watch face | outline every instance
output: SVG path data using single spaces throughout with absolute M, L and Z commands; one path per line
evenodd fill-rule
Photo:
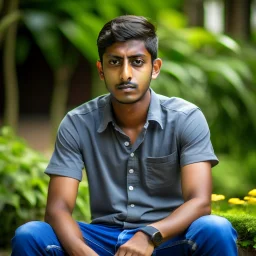
M 153 238 L 153 242 L 155 246 L 159 246 L 162 242 L 163 240 L 162 236 L 160 232 L 156 232 L 155 234 L 154 232 Z

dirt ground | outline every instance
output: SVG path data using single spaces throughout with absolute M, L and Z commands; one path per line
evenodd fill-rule
M 10 252 L 8 251 L 1 251 L 0 249 L 0 256 L 9 256 L 10 254 Z
M 46 116 L 24 116 L 20 118 L 18 131 L 18 135 L 26 140 L 29 145 L 30 146 L 34 149 L 44 153 L 49 151 L 51 146 L 50 135 L 50 125 L 49 118 Z

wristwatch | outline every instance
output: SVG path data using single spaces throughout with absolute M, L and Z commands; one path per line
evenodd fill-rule
M 163 238 L 159 230 L 155 228 L 152 226 L 146 226 L 141 228 L 138 230 L 144 233 L 149 236 L 150 240 L 151 240 L 155 247 L 157 247 L 163 242 Z

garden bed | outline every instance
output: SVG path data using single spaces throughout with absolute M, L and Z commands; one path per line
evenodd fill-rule
M 248 249 L 240 248 L 239 246 L 238 251 L 238 255 L 241 256 L 255 256 L 256 254 L 256 250 L 254 249 Z
M 237 209 L 233 209 L 231 210 L 226 212 L 216 211 L 218 212 L 213 211 L 214 214 L 227 218 L 232 224 L 235 229 L 237 230 L 238 234 L 238 241 L 237 241 L 239 252 L 239 256 L 249 256 L 256 255 L 256 216 L 253 214 L 247 213 L 242 211 L 242 210 Z

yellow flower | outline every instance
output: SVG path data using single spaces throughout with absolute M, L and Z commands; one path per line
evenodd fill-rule
M 256 198 L 252 197 L 251 196 L 248 200 L 248 203 L 251 204 L 256 204 Z
M 245 203 L 245 201 L 243 200 L 238 199 L 240 198 L 230 198 L 228 201 L 230 204 L 241 205 Z
M 245 195 L 244 200 L 248 201 L 251 197 L 250 196 L 246 196 Z
M 225 198 L 225 196 L 224 195 L 212 194 L 211 199 L 213 201 L 218 201 L 226 199 Z
M 256 189 L 254 189 L 248 192 L 250 193 L 247 193 L 251 196 L 256 196 Z

